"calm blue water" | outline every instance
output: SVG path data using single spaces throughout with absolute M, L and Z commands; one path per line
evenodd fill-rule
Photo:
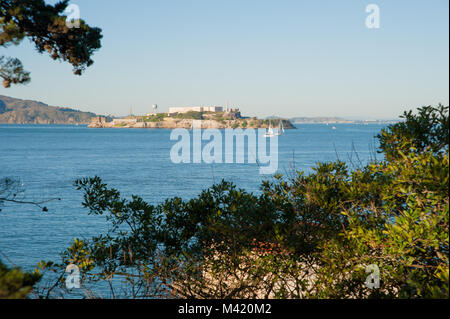
M 170 159 L 170 149 L 176 143 L 170 140 L 170 130 L 120 129 L 91 129 L 81 126 L 0 125 L 0 177 L 15 177 L 22 182 L 24 191 L 23 198 L 30 201 L 38 201 L 59 196 L 63 200 L 48 203 L 49 213 L 44 213 L 34 206 L 4 204 L 0 213 L 0 258 L 5 262 L 4 254 L 16 265 L 32 270 L 40 260 L 56 260 L 59 253 L 66 248 L 75 237 L 88 238 L 105 230 L 104 218 L 88 215 L 81 205 L 83 195 L 72 186 L 76 178 L 98 175 L 107 183 L 121 191 L 123 195 L 138 194 L 149 202 L 156 204 L 169 197 L 179 196 L 189 198 L 222 179 L 232 181 L 239 187 L 257 193 L 262 178 L 269 178 L 260 175 L 257 164 L 173 164 Z M 307 171 L 318 161 L 333 161 L 337 159 L 358 162 L 353 150 L 356 150 L 361 161 L 366 162 L 374 156 L 375 136 L 383 126 L 370 125 L 342 124 L 335 125 L 337 129 L 324 125 L 297 125 L 298 130 L 289 130 L 279 140 L 279 173 L 285 173 L 294 168 Z

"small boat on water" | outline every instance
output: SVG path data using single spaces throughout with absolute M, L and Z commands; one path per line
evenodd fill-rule
M 283 122 L 281 119 L 279 122 L 279 126 L 277 131 L 276 134 L 277 136 L 284 135 L 284 127 Z
M 284 131 L 284 126 L 282 120 L 281 121 L 280 119 L 278 128 L 275 131 L 272 127 L 272 125 L 270 121 L 269 123 L 269 127 L 264 135 L 264 137 L 269 138 L 271 137 L 284 135 L 285 129 Z
M 272 127 L 270 121 L 269 123 L 269 127 L 264 135 L 264 137 L 268 138 L 271 137 L 275 136 L 274 131 Z

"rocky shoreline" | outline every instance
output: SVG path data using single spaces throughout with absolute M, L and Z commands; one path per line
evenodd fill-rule
M 269 120 L 261 120 L 252 118 L 246 119 L 225 120 L 221 121 L 213 120 L 176 119 L 174 118 L 165 118 L 161 121 L 154 122 L 150 121 L 141 121 L 130 119 L 118 119 L 108 122 L 98 119 L 92 121 L 88 127 L 93 128 L 133 128 L 164 129 L 172 129 L 181 128 L 188 129 L 192 128 L 194 120 L 201 124 L 201 129 L 216 129 L 239 128 L 245 129 L 246 128 L 269 128 Z M 282 120 L 285 129 L 296 129 L 289 120 Z M 279 120 L 271 120 L 272 126 L 277 126 Z

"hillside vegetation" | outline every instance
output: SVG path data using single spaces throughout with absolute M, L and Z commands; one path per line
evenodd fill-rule
M 85 124 L 89 123 L 91 118 L 97 116 L 93 113 L 89 112 L 83 112 L 69 108 L 55 107 L 36 101 L 18 99 L 0 95 L 0 123 L 3 124 L 79 124 Z

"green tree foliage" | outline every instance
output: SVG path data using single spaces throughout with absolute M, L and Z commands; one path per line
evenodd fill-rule
M 0 46 L 6 47 L 10 45 L 17 45 L 26 37 L 33 41 L 38 52 L 48 52 L 52 59 L 67 61 L 74 66 L 74 74 L 79 75 L 88 67 L 94 63 L 91 57 L 95 51 L 101 47 L 101 29 L 88 26 L 81 18 L 79 27 L 69 28 L 66 24 L 67 17 L 63 14 L 68 4 L 68 0 L 64 0 L 52 5 L 46 4 L 44 0 L 1 0 L 0 5 Z M 7 58 L 2 56 L 0 60 L 0 75 L 3 79 L 3 87 L 8 87 L 12 84 L 25 83 L 29 81 L 29 73 L 24 70 L 20 61 L 13 58 Z
M 404 116 L 405 121 L 391 126 L 384 130 L 379 137 L 382 151 L 386 154 L 387 161 L 372 164 L 361 170 L 352 173 L 351 183 L 344 188 L 358 192 L 350 196 L 352 206 L 341 210 L 348 224 L 343 231 L 329 244 L 325 245 L 322 260 L 326 266 L 321 269 L 320 277 L 322 281 L 321 296 L 341 297 L 354 296 L 394 297 L 413 298 L 429 298 L 448 297 L 449 267 L 449 168 L 448 137 L 449 128 L 448 107 L 420 107 L 417 115 L 407 111 Z M 361 285 L 361 278 L 366 276 L 363 265 L 376 264 L 380 267 L 382 282 L 380 289 L 368 294 Z
M 15 58 L 0 56 L 0 77 L 4 79 L 3 83 L 4 87 L 8 88 L 12 84 L 24 84 L 30 82 L 30 76 L 29 72 L 25 71 L 23 67 L 22 63 L 19 59 Z
M 417 115 L 406 113 L 404 122 L 389 126 L 381 135 L 381 149 L 386 155 L 386 160 L 351 170 L 344 162 L 318 163 L 310 175 L 299 172 L 290 177 L 279 176 L 262 184 L 260 195 L 251 194 L 224 181 L 204 191 L 197 197 L 186 201 L 179 198 L 169 199 L 155 207 L 137 196 L 127 199 L 121 197 L 119 191 L 110 188 L 97 177 L 78 180 L 75 186 L 84 193 L 84 206 L 93 214 L 106 216 L 110 226 L 108 232 L 88 240 L 76 240 L 64 254 L 58 270 L 63 271 L 68 263 L 78 264 L 83 276 L 83 285 L 104 280 L 111 284 L 112 296 L 131 297 L 268 298 L 448 298 L 449 262 L 449 207 L 448 108 L 421 107 Z M 367 265 L 378 265 L 381 278 L 380 288 L 371 289 L 366 286 Z M 118 277 L 128 284 L 120 286 L 120 295 L 113 289 Z M 392 144 L 388 141 L 404 141 Z
M 191 111 L 189 111 L 185 113 L 179 113 L 175 115 L 175 118 L 180 119 L 187 119 L 202 120 L 203 118 L 203 112 Z
M 380 141 L 381 150 L 389 160 L 393 157 L 397 157 L 401 156 L 399 152 L 408 153 L 412 150 L 419 153 L 430 150 L 434 153 L 444 152 L 449 143 L 449 120 L 448 116 L 449 108 L 439 104 L 438 107 L 427 106 L 419 108 L 417 116 L 413 114 L 412 111 L 406 112 L 401 116 L 405 121 L 391 126 L 381 132 L 378 137 Z
M 18 268 L 9 268 L 0 261 L 0 299 L 22 299 L 27 298 L 32 291 L 35 284 L 40 280 L 41 277 L 42 276 L 35 272 L 31 273 L 25 272 Z
M 163 121 L 166 116 L 167 118 L 167 113 L 157 113 L 152 115 L 148 117 L 144 117 L 141 119 L 145 122 L 159 122 Z

